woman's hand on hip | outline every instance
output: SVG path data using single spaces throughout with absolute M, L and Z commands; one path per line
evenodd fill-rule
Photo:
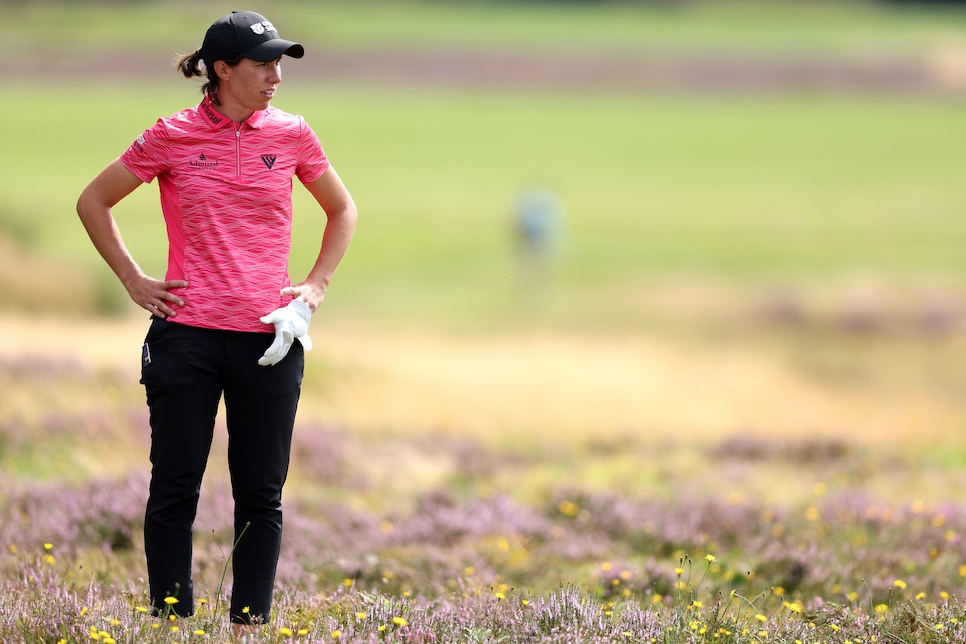
M 174 307 L 182 307 L 186 304 L 183 299 L 170 292 L 171 289 L 188 287 L 188 282 L 183 280 L 173 280 L 161 281 L 142 274 L 138 276 L 133 280 L 125 285 L 131 299 L 140 306 L 155 316 L 163 319 L 169 317 L 177 317 L 177 312 Z

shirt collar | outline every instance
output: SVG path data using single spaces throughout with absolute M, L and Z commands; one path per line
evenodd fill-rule
M 210 96 L 205 96 L 199 107 L 200 114 L 207 123 L 214 129 L 227 128 L 232 121 L 217 110 L 216 106 L 212 102 Z M 251 127 L 256 128 L 260 128 L 266 117 L 267 110 L 256 110 L 245 122 Z

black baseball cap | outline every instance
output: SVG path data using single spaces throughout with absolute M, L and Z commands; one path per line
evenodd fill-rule
M 279 38 L 277 31 L 270 21 L 258 13 L 247 11 L 235 11 L 217 20 L 207 31 L 200 52 L 200 56 L 207 66 L 218 60 L 228 60 L 239 56 L 261 62 L 267 62 L 278 59 L 284 54 L 297 58 L 304 57 L 303 45 Z

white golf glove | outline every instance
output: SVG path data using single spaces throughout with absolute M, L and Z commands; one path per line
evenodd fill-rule
M 288 353 L 294 340 L 298 339 L 305 350 L 311 350 L 312 346 L 311 340 L 307 334 L 312 313 L 309 307 L 304 301 L 294 299 L 287 306 L 279 308 L 259 319 L 263 324 L 274 324 L 276 333 L 274 341 L 258 361 L 258 365 L 267 366 L 274 365 L 281 361 Z

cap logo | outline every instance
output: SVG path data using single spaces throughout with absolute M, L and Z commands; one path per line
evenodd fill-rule
M 262 35 L 266 31 L 277 31 L 271 22 L 266 20 L 261 22 L 255 23 L 250 26 L 251 30 L 257 35 Z

